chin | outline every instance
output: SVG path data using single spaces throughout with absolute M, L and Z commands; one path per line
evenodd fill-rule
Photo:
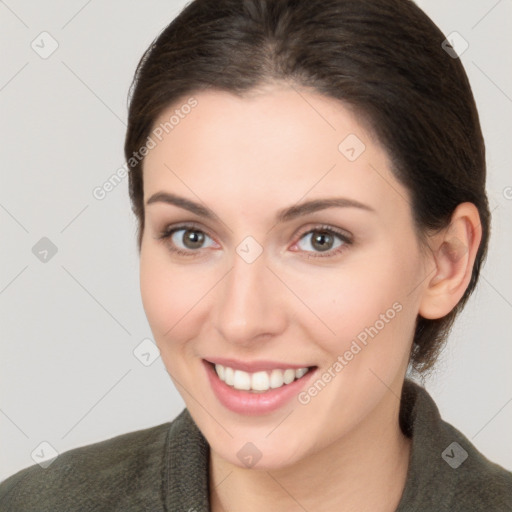
M 219 442 L 218 438 L 211 439 L 213 442 L 208 441 L 212 450 L 221 458 L 231 464 L 243 469 L 268 470 L 274 470 L 283 469 L 298 462 L 307 455 L 304 451 L 304 440 L 298 439 L 292 439 L 283 432 L 273 440 L 268 438 L 268 430 L 258 435 L 237 435 L 232 439 L 224 443 Z M 277 434 L 277 431 L 269 436 Z

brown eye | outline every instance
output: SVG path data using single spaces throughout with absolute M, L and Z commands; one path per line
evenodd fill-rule
M 177 230 L 179 231 L 184 231 L 184 233 L 180 238 L 187 249 L 197 249 L 201 248 L 201 247 L 204 242 L 205 236 L 202 232 L 195 229 L 191 229 L 183 230 Z
M 300 238 L 302 240 L 308 240 L 305 247 L 298 242 L 297 245 L 302 251 L 308 253 L 308 257 L 332 257 L 344 251 L 352 242 L 351 238 L 333 228 L 325 226 L 321 226 L 302 234 Z M 308 249 L 308 244 L 313 250 Z M 326 253 L 325 256 L 320 253 Z M 336 240 L 338 240 L 337 246 L 336 244 Z
M 210 236 L 200 229 L 192 225 L 182 225 L 180 226 L 166 228 L 157 238 L 164 241 L 171 252 L 186 256 L 193 256 L 198 255 L 205 246 L 204 245 L 207 238 L 213 241 Z
M 312 233 L 311 242 L 313 247 L 318 250 L 323 252 L 331 249 L 334 242 L 334 236 L 325 231 L 316 231 Z

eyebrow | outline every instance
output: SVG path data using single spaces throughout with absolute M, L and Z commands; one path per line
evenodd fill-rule
M 369 206 L 353 199 L 338 197 L 315 199 L 288 207 L 277 212 L 275 220 L 279 223 L 290 221 L 296 218 L 322 210 L 335 207 L 350 207 L 364 210 L 375 213 L 375 210 Z M 177 206 L 207 219 L 220 221 L 220 217 L 211 210 L 203 205 L 186 198 L 165 192 L 157 192 L 147 200 L 146 205 L 160 202 Z

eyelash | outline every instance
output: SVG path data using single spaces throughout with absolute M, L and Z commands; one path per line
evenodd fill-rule
M 337 248 L 327 252 L 326 256 L 319 254 L 308 254 L 308 257 L 319 258 L 327 258 L 336 256 L 346 250 L 353 242 L 347 235 L 338 230 L 327 225 L 318 225 L 300 234 L 299 239 L 300 240 L 306 235 L 316 232 L 321 232 L 336 236 L 344 243 Z M 171 237 L 176 231 L 185 230 L 197 231 L 202 233 L 213 239 L 209 234 L 209 233 L 193 223 L 188 223 L 175 226 L 169 226 L 156 237 L 158 240 L 165 241 Z M 179 255 L 189 257 L 195 257 L 199 251 L 192 251 L 194 250 L 185 251 L 178 248 L 169 246 L 170 251 Z

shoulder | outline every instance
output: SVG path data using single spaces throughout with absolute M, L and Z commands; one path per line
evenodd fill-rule
M 151 504 L 161 501 L 160 485 L 162 481 L 161 473 L 170 431 L 174 421 L 149 428 L 124 434 L 96 443 L 73 449 L 58 455 L 46 468 L 36 465 L 23 469 L 0 483 L 0 510 L 19 511 L 57 512 L 67 510 L 119 510 L 145 510 L 145 507 L 137 507 L 137 503 Z M 129 503 L 129 506 L 121 507 L 121 503 Z
M 486 458 L 462 432 L 443 419 L 433 399 L 423 387 L 411 381 L 406 381 L 402 394 L 401 421 L 403 430 L 412 436 L 413 444 L 406 486 L 401 504 L 397 511 L 438 509 L 466 512 L 492 511 L 512 511 L 512 472 Z
M 490 460 L 476 448 L 474 444 L 460 431 L 450 424 L 442 421 L 442 429 L 446 440 L 450 442 L 441 453 L 441 458 L 444 464 L 445 481 L 451 487 L 453 505 L 457 504 L 459 508 L 455 508 L 452 510 L 477 511 L 512 511 L 512 473 L 500 465 Z

